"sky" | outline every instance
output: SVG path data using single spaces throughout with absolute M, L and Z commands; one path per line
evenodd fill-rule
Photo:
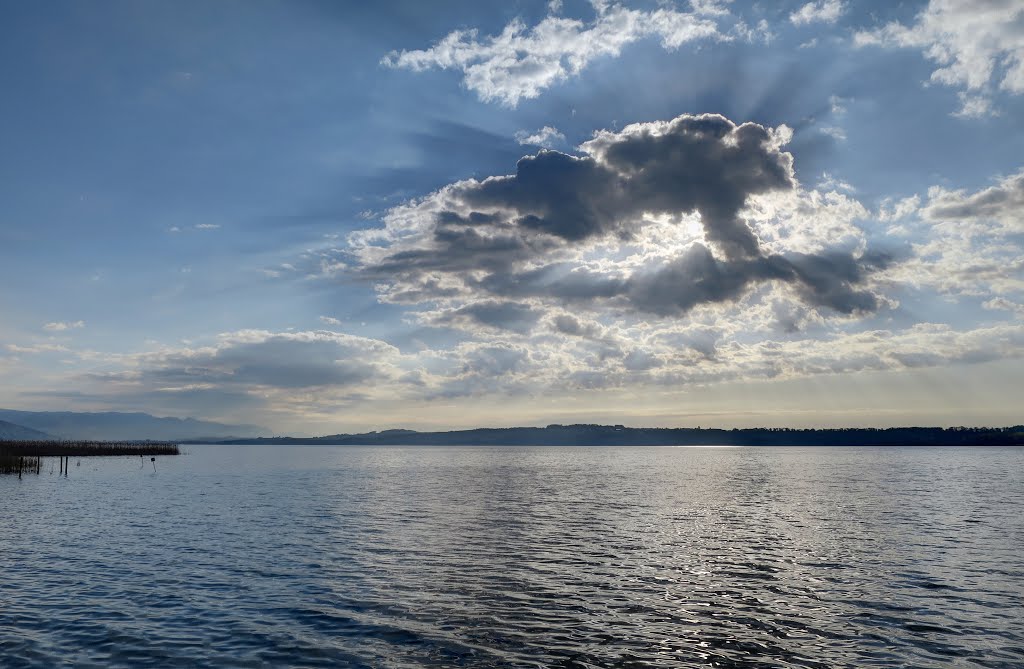
M 0 407 L 31 410 L 134 411 L 263 425 L 278 434 L 310 435 L 392 428 L 435 429 L 581 422 L 646 426 L 768 426 L 1019 425 L 1019 383 L 1024 371 L 1024 5 L 1014 0 L 747 2 L 743 0 L 481 2 L 67 1 L 0 5 Z

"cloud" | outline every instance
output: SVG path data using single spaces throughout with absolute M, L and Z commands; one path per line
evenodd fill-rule
M 970 194 L 963 189 L 953 190 L 936 187 L 930 189 L 928 202 L 922 211 L 925 218 L 932 221 L 958 221 L 975 224 L 986 221 L 996 222 L 1002 230 L 1007 232 L 1024 233 L 1024 169 L 1002 179 L 994 186 Z
M 324 331 L 277 333 L 253 330 L 222 334 L 216 345 L 192 349 L 173 350 L 156 354 L 142 360 L 142 377 L 166 389 L 207 385 L 258 386 L 293 389 L 326 386 L 351 386 L 371 382 L 384 373 L 380 358 L 393 354 L 394 350 L 382 342 L 340 333 Z
M 847 140 L 847 136 L 845 130 L 839 126 L 821 126 L 819 129 L 821 133 L 830 136 L 836 141 L 843 142 Z
M 215 230 L 221 227 L 219 224 L 198 224 L 193 227 L 198 230 Z
M 10 344 L 2 347 L 9 356 L 0 355 L 0 368 L 7 364 L 17 373 L 20 359 L 30 355 L 59 355 L 61 366 L 55 371 L 37 370 L 46 387 L 61 387 L 63 394 L 85 410 L 111 406 L 164 414 L 184 414 L 214 418 L 245 414 L 248 420 L 287 421 L 298 430 L 311 418 L 332 422 L 357 405 L 399 401 L 428 392 L 427 381 L 437 385 L 422 363 L 430 361 L 431 352 L 420 358 L 402 354 L 396 347 L 377 339 L 324 330 L 274 332 L 262 330 L 243 330 L 219 334 L 210 343 L 161 346 L 136 353 L 114 353 L 47 344 L 20 345 Z M 26 385 L 18 392 L 31 393 L 33 385 Z
M 566 307 L 678 317 L 701 305 L 734 302 L 759 285 L 786 285 L 807 304 L 847 315 L 877 309 L 881 303 L 867 287 L 870 275 L 888 261 L 865 253 L 860 232 L 849 222 L 867 212 L 843 195 L 808 193 L 797 187 L 790 154 L 782 150 L 791 133 L 784 125 L 775 130 L 751 123 L 738 125 L 719 115 L 683 116 L 671 120 L 630 125 L 617 132 L 601 131 L 579 147 L 580 156 L 545 150 L 519 160 L 515 174 L 455 183 L 425 198 L 393 209 L 383 217 L 384 227 L 358 232 L 349 237 L 356 274 L 375 281 L 381 300 L 410 306 L 440 304 L 445 308 L 427 319 L 435 323 L 494 327 L 523 332 L 539 322 L 538 310 Z
M 930 188 L 923 204 L 916 198 L 907 198 L 882 212 L 882 219 L 895 222 L 890 234 L 906 238 L 914 251 L 912 259 L 888 272 L 893 278 L 908 285 L 931 289 L 949 295 L 957 295 L 997 297 L 1024 292 L 1024 259 L 1020 252 L 1020 237 L 1024 232 L 1024 168 L 1014 174 L 998 179 L 995 185 L 972 192 L 965 189 L 950 189 L 938 186 Z
M 780 337 L 760 337 L 751 342 L 749 330 L 738 334 L 707 326 L 667 328 L 612 327 L 600 340 L 572 333 L 557 339 L 541 333 L 525 339 L 466 342 L 438 355 L 445 371 L 433 378 L 424 396 L 430 398 L 498 394 L 506 396 L 528 393 L 554 394 L 584 390 L 628 388 L 665 389 L 693 388 L 722 382 L 785 379 L 814 376 L 982 363 L 994 360 L 1020 358 L 1024 352 L 1024 327 L 1018 324 L 1004 324 L 974 329 L 957 329 L 943 324 L 921 323 L 899 331 L 872 329 L 855 332 L 834 332 L 798 337 L 789 331 Z
M 875 45 L 892 47 L 921 49 L 927 58 L 940 66 L 931 73 L 931 82 L 964 89 L 960 92 L 961 108 L 956 114 L 967 118 L 992 114 L 991 97 L 994 87 L 1013 95 L 1024 93 L 1024 4 L 1010 0 L 931 0 L 926 8 L 917 15 L 915 23 L 909 26 L 894 22 L 872 31 L 863 31 L 855 34 L 854 43 L 859 46 Z
M 1024 304 L 1015 303 L 1003 297 L 997 297 L 986 301 L 982 303 L 983 308 L 990 310 L 1007 311 L 1012 313 L 1019 317 L 1024 316 Z
M 66 353 L 71 350 L 64 345 L 54 344 L 36 344 L 25 346 L 14 344 L 7 344 L 6 349 L 12 353 L 32 354 L 49 353 Z
M 328 325 L 336 326 L 340 326 L 343 324 L 341 320 L 333 317 L 321 315 L 319 318 L 320 321 Z
M 85 327 L 85 322 L 81 320 L 71 322 L 63 322 L 59 321 L 55 322 L 50 322 L 43 325 L 43 329 L 54 332 L 59 332 L 74 329 L 80 329 Z
M 476 325 L 482 326 L 486 328 L 524 333 L 532 329 L 542 314 L 527 304 L 512 302 L 503 302 L 492 300 L 486 300 L 469 304 L 465 306 L 438 314 L 433 319 L 434 324 L 460 324 L 469 329 Z
M 799 26 L 817 22 L 833 24 L 846 12 L 846 4 L 841 0 L 819 0 L 815 2 L 809 2 L 805 4 L 798 10 L 790 14 L 789 19 L 795 25 Z
M 433 68 L 454 69 L 462 71 L 464 85 L 485 102 L 497 102 L 513 108 L 522 100 L 536 98 L 544 89 L 578 74 L 595 59 L 618 56 L 625 46 L 649 37 L 659 38 L 664 49 L 675 50 L 685 43 L 709 39 L 725 40 L 729 38 L 719 32 L 715 21 L 706 17 L 719 15 L 724 10 L 719 3 L 695 1 L 692 12 L 682 12 L 666 7 L 648 11 L 629 9 L 612 2 L 591 0 L 596 16 L 590 22 L 559 16 L 556 9 L 532 28 L 518 19 L 512 20 L 499 34 L 479 39 L 477 30 L 455 30 L 426 50 L 405 50 L 388 54 L 380 62 L 388 67 L 422 71 Z
M 730 32 L 741 40 L 752 43 L 761 42 L 768 45 L 775 38 L 775 34 L 771 32 L 770 27 L 767 20 L 761 19 L 755 26 L 751 27 L 741 20 L 736 22 Z
M 839 116 L 844 115 L 847 111 L 847 104 L 852 100 L 849 98 L 845 98 L 835 95 L 830 95 L 829 100 L 830 110 L 833 115 Z
M 995 110 L 992 99 L 985 95 L 974 95 L 961 91 L 957 95 L 961 103 L 961 108 L 952 114 L 954 117 L 968 119 L 975 119 L 998 115 L 998 112 Z
M 208 415 L 239 409 L 265 408 L 281 414 L 302 414 L 380 397 L 397 398 L 410 383 L 400 380 L 419 368 L 393 346 L 378 340 L 332 331 L 275 332 L 260 330 L 244 330 L 220 334 L 212 344 L 203 346 L 166 347 L 142 353 L 114 355 L 95 352 L 77 352 L 80 361 L 94 367 L 71 382 L 87 387 L 92 395 L 104 397 L 107 403 L 144 403 L 150 407 L 183 410 Z
M 555 315 L 552 322 L 553 329 L 563 334 L 581 337 L 594 337 L 599 336 L 603 329 L 598 323 L 581 319 L 571 314 L 565 313 Z
M 525 145 L 536 146 L 546 148 L 552 148 L 565 144 L 566 140 L 565 136 L 555 128 L 550 126 L 545 126 L 533 133 L 525 131 L 519 131 L 514 135 L 520 145 Z

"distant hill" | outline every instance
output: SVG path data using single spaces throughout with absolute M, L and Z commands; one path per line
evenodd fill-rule
M 254 440 L 234 440 L 225 443 L 253 443 L 329 445 L 449 445 L 506 446 L 526 445 L 549 446 L 661 446 L 684 445 L 717 446 L 945 446 L 968 445 L 1024 445 L 1024 426 L 997 428 L 949 428 L 927 427 L 806 429 L 772 428 L 726 429 L 676 428 L 632 428 L 616 425 L 577 424 L 540 427 L 487 428 L 444 432 L 418 432 L 406 430 L 391 430 L 358 434 L 340 434 L 314 438 L 278 437 Z
M 230 425 L 187 418 L 157 417 L 143 413 L 97 412 L 35 412 L 0 409 L 0 420 L 46 433 L 49 438 L 95 440 L 146 440 L 175 441 L 222 440 L 234 438 L 252 438 L 271 434 L 267 429 L 250 425 Z
M 19 425 L 6 421 L 0 420 L 0 440 L 24 441 L 37 440 L 45 440 L 52 439 L 52 436 L 46 433 Z

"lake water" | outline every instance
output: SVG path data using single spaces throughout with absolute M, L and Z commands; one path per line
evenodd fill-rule
M 1024 666 L 1024 448 L 411 448 L 191 446 L 183 456 L 148 459 L 83 459 L 62 479 L 45 464 L 42 476 L 0 477 L 0 666 L 67 666 L 646 667 Z

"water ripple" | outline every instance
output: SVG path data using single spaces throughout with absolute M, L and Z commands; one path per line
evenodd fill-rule
M 0 663 L 5 667 L 45 667 L 62 664 L 86 667 L 428 667 L 796 667 L 941 666 L 1016 667 L 1024 665 L 1024 557 L 1024 449 L 295 448 L 193 447 L 188 455 L 163 459 L 156 475 L 125 459 L 94 459 L 67 477 L 0 478 Z

